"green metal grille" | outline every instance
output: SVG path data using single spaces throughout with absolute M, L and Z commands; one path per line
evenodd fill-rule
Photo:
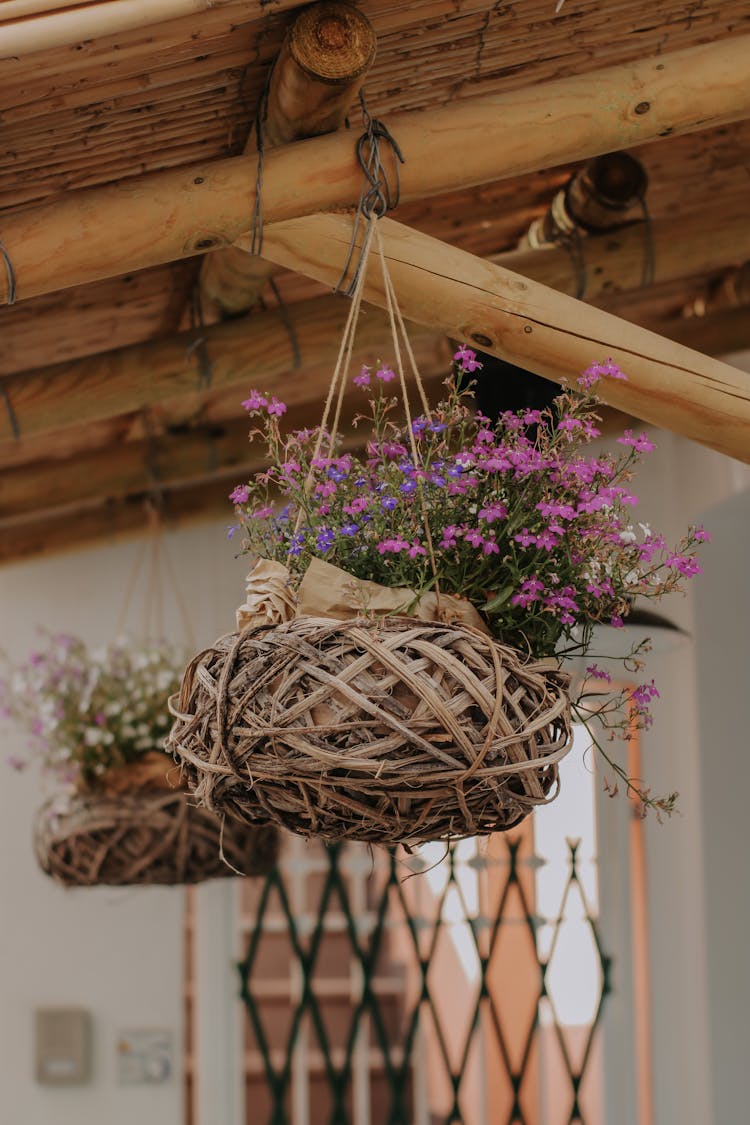
M 596 1123 L 585 1102 L 602 1010 L 609 988 L 609 966 L 579 873 L 578 844 L 571 843 L 556 916 L 543 919 L 534 912 L 534 875 L 541 862 L 532 854 L 527 836 L 495 838 L 489 849 L 471 840 L 450 848 L 440 864 L 432 865 L 424 855 L 378 852 L 347 844 L 324 849 L 296 841 L 296 853 L 257 888 L 247 903 L 248 947 L 240 968 L 242 997 L 248 1015 L 249 1122 L 281 1125 L 437 1125 L 573 1123 Z M 555 969 L 574 899 L 579 929 L 585 923 L 596 977 L 594 1010 L 587 1027 L 569 1028 L 562 1022 L 555 993 Z M 554 1115 L 541 1114 L 540 1088 L 554 1083 Z

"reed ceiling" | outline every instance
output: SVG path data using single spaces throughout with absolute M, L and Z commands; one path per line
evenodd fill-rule
M 7 58 L 2 35 L 11 26 L 0 5 L 0 240 L 5 216 L 83 189 L 163 169 L 221 159 L 242 153 L 262 86 L 297 4 L 286 0 L 275 3 L 224 3 L 193 16 Z M 433 108 L 481 93 L 507 91 L 750 32 L 750 4 L 743 0 L 567 0 L 557 13 L 555 0 L 415 0 L 361 0 L 377 34 L 377 56 L 364 84 L 369 108 L 385 121 L 396 111 Z M 190 299 L 201 261 L 197 257 L 0 307 L 0 376 L 5 377 L 169 336 L 190 326 Z M 228 477 L 242 461 L 236 391 L 195 387 L 195 394 L 80 426 L 72 419 L 52 434 L 0 442 L 0 464 L 12 475 L 25 465 L 30 476 L 45 465 L 101 455 L 131 442 L 138 451 L 187 430 L 223 427 L 232 448 L 218 468 L 183 472 L 171 490 L 174 513 L 223 501 Z M 750 120 L 634 148 L 649 175 L 648 206 L 652 222 L 682 216 L 694 234 L 703 214 L 750 214 Z M 570 174 L 571 168 L 554 168 L 400 207 L 397 219 L 485 258 L 511 250 Z M 82 500 L 80 490 L 58 495 L 53 508 L 31 490 L 24 512 L 0 482 L 0 559 L 38 552 L 47 526 L 47 544 L 67 545 L 138 525 L 144 477 L 131 470 L 126 479 Z M 715 299 L 724 271 L 714 270 L 625 294 L 605 293 L 596 302 L 636 322 L 675 321 L 686 307 Z M 321 287 L 292 273 L 278 276 L 279 291 L 288 306 L 324 293 Z M 56 5 L 39 1 L 19 24 L 54 17 Z M 55 539 L 56 521 L 74 530 Z M 461 149 L 445 153 L 445 160 L 461 161 Z M 217 319 L 206 309 L 207 326 Z

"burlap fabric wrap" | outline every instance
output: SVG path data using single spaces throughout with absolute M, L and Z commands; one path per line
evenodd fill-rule
M 96 791 L 81 792 L 64 803 L 52 800 L 39 809 L 34 826 L 34 847 L 41 870 L 66 886 L 123 885 L 170 885 L 194 883 L 238 874 L 263 875 L 273 868 L 278 854 L 278 832 L 271 826 L 248 826 L 226 819 L 223 825 L 215 815 L 197 805 L 185 790 L 170 788 L 167 773 L 176 773 L 173 763 L 163 754 L 147 754 L 142 762 L 109 771 Z
M 430 609 L 410 591 L 383 590 L 316 561 L 302 582 L 295 617 L 270 625 L 259 607 L 256 621 L 247 612 L 243 631 L 225 636 L 194 658 L 185 672 L 180 693 L 169 701 L 175 720 L 167 745 L 182 764 L 184 778 L 202 804 L 250 825 L 262 818 L 301 834 L 332 840 L 349 838 L 386 844 L 453 838 L 507 829 L 557 793 L 558 763 L 571 746 L 568 677 L 546 662 L 528 662 L 475 627 L 460 623 L 473 608 L 457 599 L 442 599 Z M 372 617 L 376 592 L 400 599 L 410 615 Z M 310 614 L 310 585 L 318 589 L 317 615 Z M 277 571 L 268 578 L 272 586 L 287 580 Z

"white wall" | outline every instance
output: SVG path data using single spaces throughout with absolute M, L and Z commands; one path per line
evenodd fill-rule
M 35 865 L 30 844 L 30 822 L 41 795 L 39 779 L 29 770 L 20 775 L 5 767 L 3 759 L 23 744 L 4 722 L 0 752 L 0 1123 L 15 1125 L 182 1125 L 182 1091 L 179 1071 L 166 1086 L 129 1088 L 117 1085 L 115 1052 L 118 1030 L 140 1027 L 173 1028 L 178 1058 L 182 1032 L 182 952 L 183 892 L 178 888 L 64 890 L 42 875 Z M 92 644 L 104 643 L 113 631 L 139 544 L 133 541 L 6 568 L 0 571 L 0 644 L 8 653 L 24 656 L 35 646 L 37 624 L 76 633 Z M 242 600 L 245 561 L 235 561 L 224 524 L 211 524 L 168 536 L 169 551 L 190 609 L 196 641 L 202 644 L 233 628 L 233 607 Z M 83 1006 L 91 1011 L 94 1031 L 93 1076 L 89 1085 L 64 1089 L 38 1086 L 33 1079 L 32 1023 L 35 1006 Z M 167 604 L 169 634 L 182 638 L 174 608 Z M 135 627 L 142 625 L 140 606 L 132 606 Z M 225 1125 L 219 1118 L 200 1125 Z
M 652 993 L 653 1081 L 656 1125 L 719 1125 L 746 1119 L 737 1087 L 721 1103 L 713 1096 L 725 1052 L 716 1037 L 719 1024 L 728 1042 L 746 1042 L 747 1003 L 726 1007 L 719 983 L 731 988 L 730 964 L 734 967 L 738 996 L 748 985 L 738 960 L 750 921 L 746 890 L 741 920 L 736 916 L 741 894 L 730 903 L 725 893 L 727 883 L 716 884 L 719 857 L 734 849 L 740 866 L 750 847 L 750 820 L 739 812 L 748 791 L 740 770 L 731 808 L 720 808 L 719 791 L 725 768 L 744 747 L 740 714 L 727 708 L 721 740 L 710 734 L 715 694 L 723 680 L 728 646 L 737 658 L 737 677 L 744 676 L 747 690 L 747 657 L 739 651 L 740 620 L 747 622 L 748 585 L 741 577 L 750 570 L 750 540 L 735 530 L 737 521 L 715 514 L 715 506 L 750 487 L 749 468 L 668 433 L 654 434 L 657 447 L 635 479 L 633 489 L 642 500 L 635 514 L 675 542 L 689 523 L 704 522 L 715 538 L 700 554 L 706 574 L 691 580 L 686 597 L 672 596 L 654 608 L 688 631 L 690 638 L 670 651 L 650 654 L 644 675 L 655 678 L 662 697 L 654 706 L 654 727 L 642 737 L 643 775 L 656 794 L 679 790 L 678 813 L 661 825 L 651 813 L 646 822 L 649 944 Z M 608 1108 L 607 1125 L 632 1125 L 635 1119 L 632 1098 L 632 1062 L 625 1038 L 631 1031 L 621 1000 L 630 985 L 628 889 L 624 856 L 628 850 L 627 809 L 601 795 L 599 815 L 600 849 L 605 861 L 601 875 L 605 948 L 614 955 L 614 993 L 604 1020 L 610 1031 L 607 1080 L 615 1096 Z M 696 615 L 696 607 L 720 604 L 725 608 L 708 629 L 705 610 Z

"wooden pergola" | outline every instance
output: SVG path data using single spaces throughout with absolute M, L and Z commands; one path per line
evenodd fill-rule
M 595 360 L 612 356 L 630 375 L 606 391 L 611 407 L 750 462 L 750 376 L 715 358 L 750 347 L 750 13 L 746 0 L 564 0 L 448 0 L 365 0 L 355 6 L 336 0 L 304 6 L 292 0 L 5 0 L 0 9 L 0 337 L 0 560 L 12 560 L 142 528 L 145 498 L 158 492 L 167 519 L 183 520 L 230 510 L 225 494 L 254 464 L 239 400 L 255 385 L 285 397 L 293 424 L 315 422 L 347 313 L 347 297 L 332 294 L 346 258 L 363 177 L 355 149 L 362 128 L 357 94 L 363 87 L 370 113 L 385 122 L 404 154 L 398 208 L 380 223 L 389 264 L 427 381 L 445 377 L 449 338 L 460 339 L 550 380 L 565 381 Z M 594 158 L 625 152 L 645 174 L 638 190 L 607 193 L 592 171 Z M 371 360 L 389 351 L 385 317 L 373 309 L 363 318 L 356 359 Z M 257 107 L 262 118 L 262 258 L 248 252 L 258 184 Z M 371 272 L 365 299 L 382 307 L 379 275 Z

